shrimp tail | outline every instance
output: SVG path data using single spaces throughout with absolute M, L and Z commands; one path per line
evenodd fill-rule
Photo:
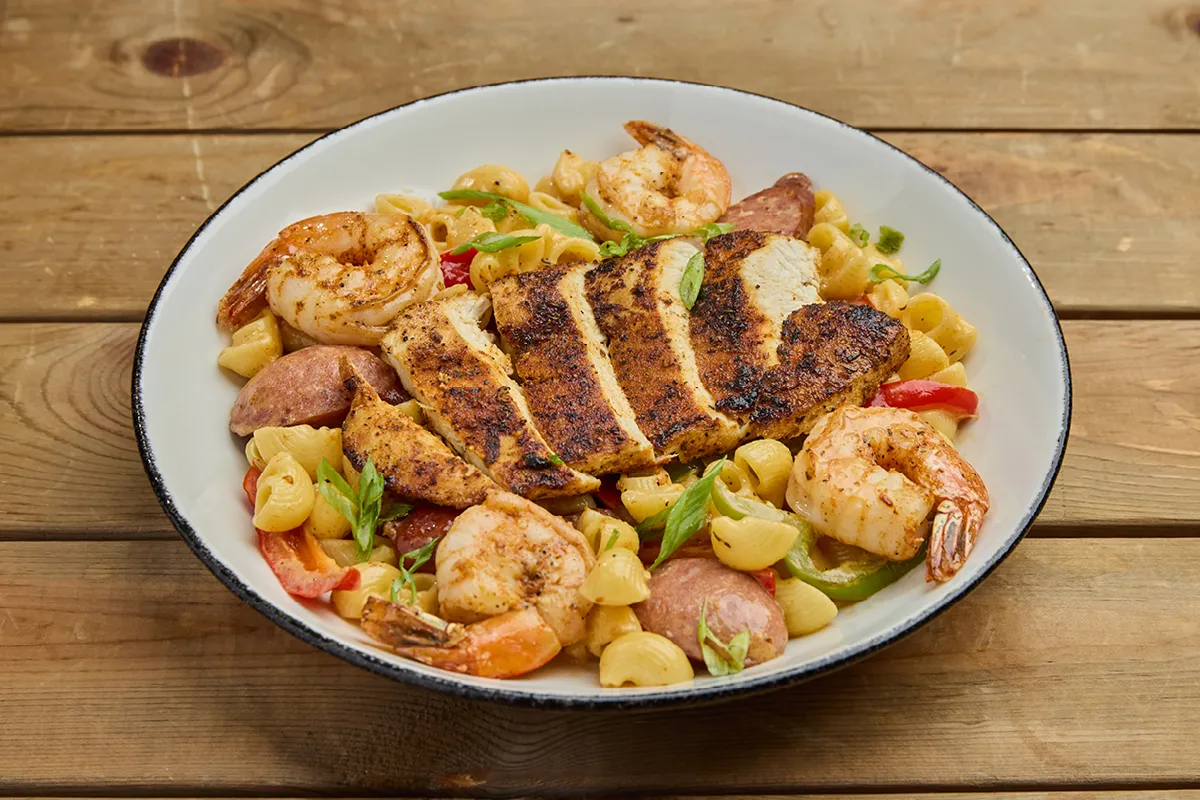
M 267 281 L 270 268 L 280 257 L 280 247 L 278 241 L 273 241 L 264 248 L 259 255 L 247 267 L 226 293 L 220 302 L 216 320 L 219 327 L 227 332 L 231 332 L 249 323 L 268 307 L 267 290 Z
M 361 626 L 370 636 L 398 650 L 407 646 L 449 648 L 457 647 L 467 636 L 464 625 L 449 622 L 416 608 L 370 596 L 364 607 Z
M 463 635 L 446 643 L 435 643 L 439 636 L 435 631 L 431 642 L 427 644 L 392 644 L 395 653 L 434 667 L 464 674 L 495 678 L 512 678 L 539 668 L 555 657 L 562 647 L 553 630 L 533 607 L 508 612 L 465 626 L 448 623 L 443 624 L 461 631 Z M 363 626 L 371 635 L 375 635 L 368 625 L 369 604 L 363 619 Z M 419 611 L 409 615 L 414 617 Z
M 943 500 L 938 506 L 931 529 L 927 562 L 927 580 L 941 583 L 950 580 L 964 564 L 972 549 L 978 532 L 982 524 L 983 510 L 972 504 L 961 506 L 949 500 Z
M 698 148 L 695 144 L 669 129 L 644 120 L 633 120 L 628 122 L 623 126 L 627 133 L 643 146 L 652 144 L 670 153 L 677 159 L 681 161 Z

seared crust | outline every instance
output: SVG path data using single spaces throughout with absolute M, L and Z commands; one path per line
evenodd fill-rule
M 808 244 L 779 234 L 755 231 L 737 231 L 712 238 L 706 245 L 704 286 L 691 312 L 690 336 L 701 378 L 712 395 L 717 409 L 746 422 L 755 404 L 763 374 L 776 363 L 783 319 L 797 308 L 808 303 L 819 302 L 817 266 L 819 255 Z
M 790 173 L 781 177 L 773 186 L 751 195 L 729 207 L 719 221 L 734 224 L 736 230 L 753 230 L 779 233 L 804 238 L 812 227 L 815 209 L 815 202 L 810 179 L 802 173 Z
M 457 457 L 442 440 L 422 427 L 394 406 L 384 401 L 347 360 L 343 358 L 342 369 L 345 388 L 354 394 L 350 409 L 342 428 L 343 452 L 354 467 L 361 471 L 369 457 L 384 479 L 387 488 L 404 498 L 424 500 L 438 505 L 461 509 L 483 502 L 488 491 L 498 489 L 497 485 L 480 471 Z
M 881 383 L 908 358 L 910 347 L 908 332 L 902 323 L 869 306 L 833 302 L 803 306 L 791 314 L 784 324 L 778 364 L 763 379 L 751 419 L 753 433 L 758 436 L 786 439 L 808 432 L 819 417 L 845 404 L 860 405 L 874 395 Z
M 636 415 L 637 424 L 661 457 L 688 460 L 730 449 L 739 439 L 740 425 L 715 409 L 711 393 L 701 383 L 688 333 L 688 314 L 679 297 L 679 283 L 685 263 L 697 249 L 692 240 L 677 238 L 644 246 L 621 258 L 606 260 L 586 274 L 587 294 L 599 326 L 607 338 L 609 355 L 616 375 Z
M 411 305 L 400 314 L 382 343 L 385 358 L 396 368 L 407 390 L 425 406 L 430 425 L 469 461 L 502 486 L 530 499 L 583 494 L 599 488 L 599 480 L 555 462 L 556 457 L 533 425 L 523 394 L 512 378 L 509 360 L 480 326 L 487 312 L 487 299 L 466 293 Z
M 590 265 L 569 265 L 509 276 L 492 283 L 491 292 L 497 326 L 513 359 L 537 427 L 550 446 L 571 468 L 593 474 L 635 470 L 654 465 L 652 445 L 638 429 L 630 405 L 619 388 L 583 292 L 583 275 Z

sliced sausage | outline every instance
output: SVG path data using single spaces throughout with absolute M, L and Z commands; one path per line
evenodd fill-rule
M 666 562 L 655 571 L 649 583 L 650 598 L 633 607 L 644 629 L 670 638 L 693 660 L 702 661 L 702 654 L 697 632 L 699 617 L 704 606 L 707 627 L 724 643 L 746 629 L 752 633 L 746 661 L 747 665 L 764 662 L 782 654 L 787 644 L 788 636 L 781 608 L 759 582 L 749 575 L 732 569 L 712 558 L 676 558 Z
M 409 515 L 384 523 L 383 534 L 393 540 L 396 551 L 400 555 L 419 549 L 431 541 L 444 535 L 461 512 L 456 509 L 448 508 L 418 501 Z M 431 559 L 417 571 L 434 572 L 435 560 Z
M 241 390 L 231 412 L 230 428 L 236 435 L 249 435 L 261 427 L 309 424 L 315 427 L 340 425 L 349 410 L 351 394 L 343 384 L 339 367 L 339 358 L 344 355 L 352 360 L 363 375 L 387 402 L 398 403 L 408 399 L 394 370 L 370 351 L 358 347 L 327 345 L 314 345 L 283 356 L 260 371 Z
M 729 207 L 719 221 L 733 223 L 736 230 L 751 230 L 780 233 L 801 238 L 806 237 L 813 223 L 815 204 L 811 181 L 805 174 L 796 172 L 782 176 L 773 186 L 756 193 Z

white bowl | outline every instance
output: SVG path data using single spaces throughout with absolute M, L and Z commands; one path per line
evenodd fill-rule
M 154 297 L 138 342 L 133 381 L 133 416 L 145 468 L 163 507 L 196 554 L 236 595 L 303 640 L 367 669 L 422 686 L 478 698 L 560 707 L 660 705 L 722 698 L 797 682 L 846 664 L 897 640 L 955 602 L 990 572 L 1015 546 L 1043 505 L 1062 458 L 1069 425 L 1070 383 L 1066 350 L 1052 306 L 1029 264 L 996 223 L 944 177 L 869 134 L 797 106 L 729 89 L 660 80 L 572 78 L 485 86 L 428 98 L 364 119 L 302 148 L 252 180 L 204 223 L 175 260 Z M 854 218 L 872 230 L 885 223 L 906 233 L 904 260 L 918 271 L 938 257 L 944 266 L 933 287 L 979 328 L 979 343 L 965 361 L 971 385 L 982 396 L 981 417 L 964 428 L 960 448 L 989 486 L 993 504 L 973 553 L 962 572 L 946 585 L 928 585 L 920 568 L 868 600 L 844 610 L 827 630 L 790 642 L 784 656 L 736 675 L 659 689 L 603 689 L 594 668 L 549 667 L 523 679 L 502 681 L 455 675 L 408 661 L 375 646 L 358 627 L 337 617 L 327 605 L 286 595 L 257 550 L 240 484 L 246 466 L 240 443 L 228 431 L 228 414 L 239 388 L 217 369 L 215 358 L 225 341 L 213 323 L 217 301 L 246 264 L 286 224 L 310 215 L 349 209 L 370 210 L 376 193 L 406 191 L 430 197 L 473 165 L 494 161 L 519 169 L 533 180 L 548 172 L 563 147 L 597 159 L 631 149 L 621 124 L 640 117 L 664 124 L 695 140 L 723 160 L 732 176 L 735 200 L 769 185 L 784 172 L 804 171 L 818 188 L 834 189 Z

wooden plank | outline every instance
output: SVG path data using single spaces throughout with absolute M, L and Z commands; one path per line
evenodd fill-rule
M 237 793 L 270 786 L 270 793 L 601 793 L 639 790 L 682 793 L 926 790 L 977 790 L 994 784 L 1016 788 L 1044 785 L 1193 786 L 1200 784 L 1200 747 L 1195 740 L 1194 711 L 1200 703 L 1200 541 L 1194 540 L 1027 540 L 985 584 L 921 631 L 870 660 L 806 685 L 720 706 L 655 713 L 560 713 L 477 704 L 400 685 L 344 664 L 295 640 L 237 601 L 177 542 L 0 542 L 0 790 L 7 794 L 105 791 Z
M 972 0 L 908 3 L 853 0 L 821 5 L 750 0 L 696 0 L 683 15 L 673 3 L 616 0 L 600 5 L 524 0 L 507 3 L 383 3 L 177 0 L 118 0 L 82 9 L 74 0 L 10 0 L 6 7 L 0 63 L 0 127 L 11 130 L 52 130 L 279 127 L 328 128 L 424 96 L 473 85 L 545 76 L 611 74 L 666 77 L 734 86 L 800 103 L 860 126 L 963 128 L 1102 128 L 1187 129 L 1200 124 L 1196 76 L 1200 62 L 1195 9 L 1163 2 L 1036 0 L 1000 4 Z M 199 42 L 184 61 L 167 42 L 181 37 Z
M 173 535 L 144 477 L 132 435 L 129 408 L 130 370 L 137 329 L 133 324 L 60 324 L 3 324 L 0 333 L 0 462 L 23 465 L 6 477 L 9 490 L 0 494 L 0 537 L 27 538 L 45 535 L 144 537 Z M 1200 523 L 1200 375 L 1195 368 L 1200 351 L 1200 321 L 1068 321 L 1065 326 L 1075 379 L 1074 423 L 1065 463 L 1039 524 L 1060 528 L 1103 525 L 1115 528 Z M 70 491 L 70 502 L 60 502 L 63 491 Z
M 20 137 L 0 140 L 0 223 L 0 283 L 25 289 L 0 295 L 0 319 L 139 319 L 173 256 L 212 209 L 253 176 L 312 137 L 295 135 L 207 136 Z M 893 134 L 886 138 L 945 173 L 996 217 L 1035 265 L 1057 307 L 1065 313 L 1128 312 L 1146 314 L 1200 311 L 1200 285 L 1189 253 L 1200 249 L 1200 229 L 1192 219 L 1196 185 L 1200 183 L 1200 136 L 993 134 Z

